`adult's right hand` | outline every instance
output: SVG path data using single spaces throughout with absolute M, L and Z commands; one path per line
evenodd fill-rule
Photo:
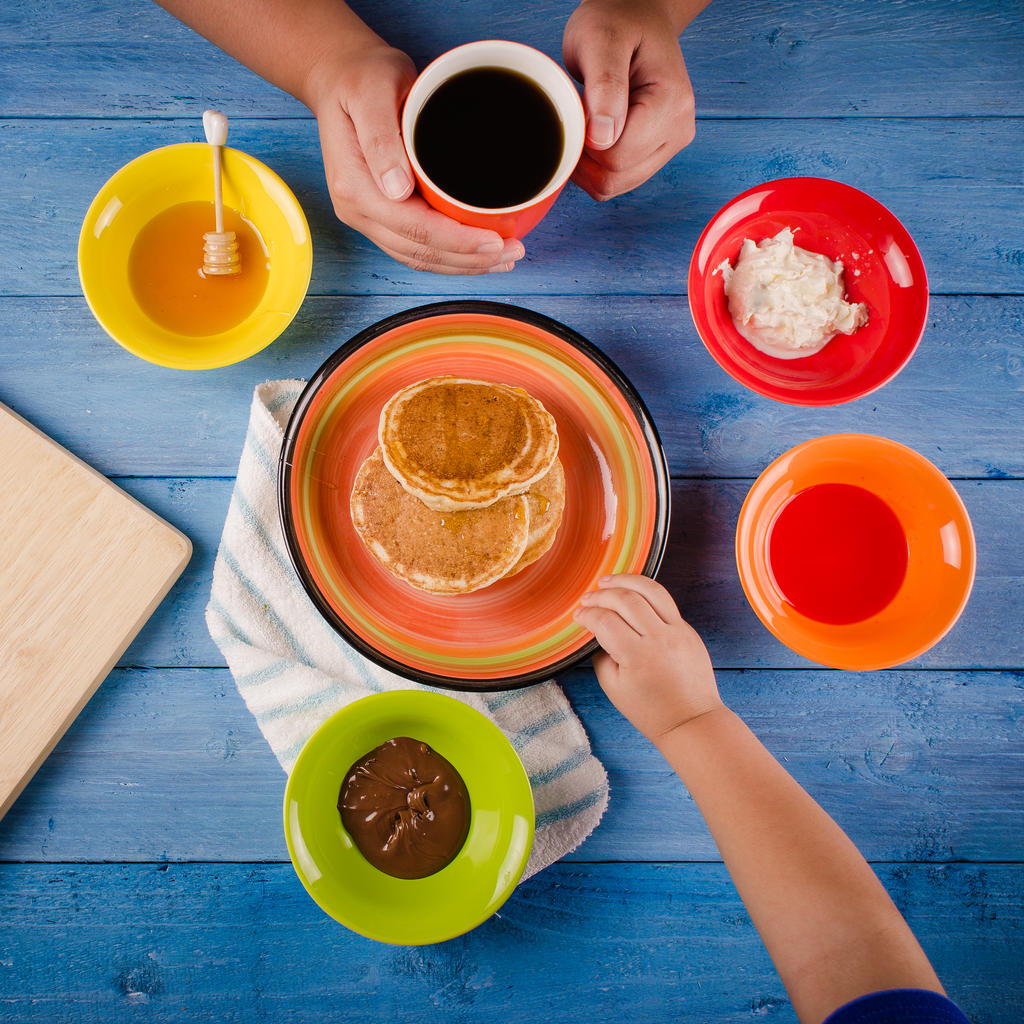
M 382 42 L 319 72 L 310 104 L 317 118 L 327 183 L 338 218 L 370 239 L 386 253 L 415 270 L 449 274 L 479 274 L 511 270 L 526 251 L 518 239 L 503 239 L 494 231 L 463 225 L 433 209 L 414 190 L 414 181 L 400 133 L 401 108 L 417 73 L 408 55 Z

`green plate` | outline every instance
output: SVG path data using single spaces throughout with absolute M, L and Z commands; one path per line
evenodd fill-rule
M 525 770 L 510 742 L 488 718 L 456 699 L 427 691 L 402 690 L 376 694 L 347 705 L 322 724 L 302 749 L 287 784 L 284 802 L 284 829 L 293 866 L 308 893 L 329 916 L 361 935 L 393 944 L 418 945 L 441 942 L 471 930 L 498 910 L 519 882 L 531 849 L 535 823 L 532 793 Z M 342 825 L 336 802 L 347 771 L 363 754 L 395 736 L 408 736 L 427 743 L 454 766 L 466 783 L 471 805 L 470 830 L 462 850 L 449 865 L 429 877 L 411 880 L 392 878 L 367 862 Z

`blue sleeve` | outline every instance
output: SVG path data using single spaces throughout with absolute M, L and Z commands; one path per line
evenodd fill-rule
M 860 997 L 840 1007 L 827 1017 L 823 1024 L 970 1024 L 969 1020 L 955 1004 L 944 996 L 930 991 L 910 989 L 898 989 L 874 993 Z

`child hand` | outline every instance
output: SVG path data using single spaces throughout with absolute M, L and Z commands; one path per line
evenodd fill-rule
M 563 37 L 563 59 L 567 70 L 584 85 L 583 100 L 587 118 L 587 145 L 572 179 L 596 200 L 606 200 L 638 187 L 694 139 L 695 128 L 693 92 L 678 41 L 678 29 L 662 6 L 642 0 L 584 0 L 568 20 Z
M 585 594 L 574 616 L 579 624 L 593 632 L 604 651 L 593 658 L 597 679 L 609 699 L 641 733 L 655 742 L 679 726 L 722 705 L 708 653 L 697 633 L 683 620 L 670 594 L 658 583 L 642 575 L 618 575 L 601 578 L 597 590 Z
M 327 183 L 338 218 L 370 239 L 386 253 L 415 270 L 452 274 L 479 274 L 511 270 L 525 251 L 520 240 L 505 240 L 495 231 L 465 226 L 431 208 L 414 190 L 414 181 L 400 133 L 400 111 L 417 72 L 407 55 L 383 43 L 367 46 L 362 39 L 358 52 L 332 59 L 330 67 L 315 70 L 310 105 L 317 117 Z

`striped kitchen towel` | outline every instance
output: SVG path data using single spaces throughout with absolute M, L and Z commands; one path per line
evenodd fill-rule
M 352 649 L 322 618 L 304 591 L 289 561 L 278 517 L 277 470 L 284 429 L 304 381 L 270 381 L 256 388 L 236 482 L 216 559 L 206 619 L 211 634 L 225 658 L 241 694 L 285 772 L 289 772 L 307 738 L 338 708 L 369 693 L 392 689 L 427 688 L 379 668 Z M 517 750 L 531 780 L 536 810 L 536 835 L 525 878 L 577 847 L 597 825 L 608 802 L 608 782 L 604 768 L 593 755 L 583 727 L 556 682 L 545 682 L 528 688 L 496 693 L 449 694 L 481 711 L 499 726 Z

